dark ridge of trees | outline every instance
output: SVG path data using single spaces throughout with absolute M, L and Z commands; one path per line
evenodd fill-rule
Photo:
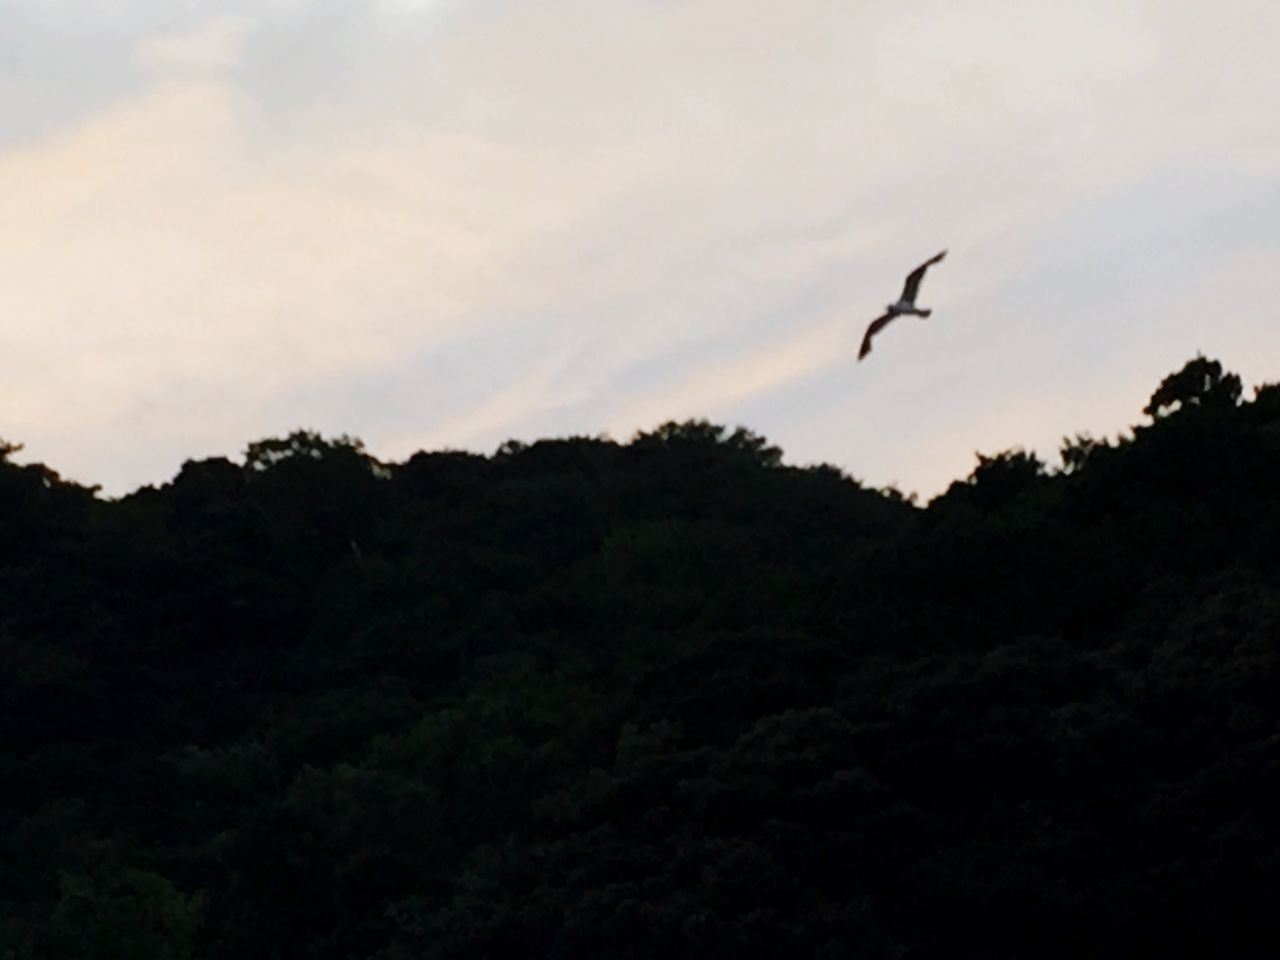
M 1055 466 L 1022 449 L 979 456 L 973 473 L 922 508 L 895 491 L 868 489 L 831 467 L 793 468 L 761 436 L 700 421 L 666 424 L 625 444 L 588 437 L 505 444 L 491 457 L 444 451 L 382 464 L 353 439 L 302 432 L 250 444 L 242 464 L 221 458 L 186 462 L 172 482 L 108 502 L 0 443 L 0 951 L 3 960 L 557 958 L 1074 958 L 1280 955 L 1280 385 L 1244 392 L 1218 362 L 1198 356 L 1157 386 L 1140 425 L 1120 439 L 1066 438 Z

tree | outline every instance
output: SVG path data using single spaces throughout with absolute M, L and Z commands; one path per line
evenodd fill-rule
M 782 451 L 778 447 L 768 444 L 766 439 L 743 427 L 738 427 L 730 433 L 725 426 L 713 424 L 706 420 L 691 420 L 682 422 L 670 421 L 649 432 L 638 433 L 632 440 L 632 446 L 640 449 L 661 448 L 671 450 L 720 449 L 737 452 L 764 466 L 778 466 L 781 462 Z
M 1060 449 L 1063 473 L 1076 473 L 1083 469 L 1089 461 L 1091 457 L 1095 457 L 1097 453 L 1110 448 L 1110 443 L 1105 439 L 1096 439 L 1086 433 L 1077 433 L 1074 438 L 1064 437 Z
M 414 960 L 842 957 L 982 958 L 1193 955 L 1280 956 L 1274 904 L 1280 893 L 1280 496 L 1280 386 L 1241 402 L 1234 377 L 1199 356 L 1157 389 L 1149 423 L 1111 441 L 1065 440 L 1061 471 L 1020 449 L 979 457 L 973 474 L 927 505 L 861 486 L 833 468 L 793 469 L 761 436 L 701 421 L 665 424 L 627 444 L 589 436 L 504 445 L 495 455 L 425 452 L 384 470 L 356 440 L 304 431 L 250 445 L 245 465 L 220 458 L 186 463 L 174 482 L 112 501 L 0 454 L 0 960 L 60 958 Z
M 128 867 L 111 871 L 100 871 L 101 875 L 63 874 L 59 884 L 60 897 L 52 915 L 48 933 L 49 955 L 68 960 L 94 960 L 109 957 L 113 960 L 190 960 L 195 957 L 204 906 L 203 894 L 184 895 L 167 878 L 150 871 Z
M 1242 389 L 1240 377 L 1233 373 L 1224 373 L 1221 363 L 1198 354 L 1180 370 L 1165 377 L 1142 411 L 1153 419 L 1157 419 L 1187 407 L 1222 406 L 1235 406 L 1240 400 Z

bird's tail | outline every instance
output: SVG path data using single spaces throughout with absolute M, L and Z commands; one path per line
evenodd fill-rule
M 931 308 L 922 308 L 917 312 L 921 319 L 926 319 L 931 316 L 932 310 Z

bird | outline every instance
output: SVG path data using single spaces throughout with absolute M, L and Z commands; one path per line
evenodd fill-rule
M 925 273 L 930 266 L 939 262 L 946 256 L 946 249 L 926 261 L 915 269 L 907 276 L 902 293 L 898 301 L 887 306 L 885 313 L 871 322 L 863 338 L 858 356 L 859 362 L 870 353 L 872 337 L 899 316 L 907 314 L 927 318 L 933 313 L 931 309 L 919 308 L 915 307 L 915 299 Z

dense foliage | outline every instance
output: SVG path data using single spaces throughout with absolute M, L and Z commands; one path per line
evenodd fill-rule
M 992 456 L 926 507 L 861 485 L 831 468 L 791 468 L 760 437 L 699 422 L 667 425 L 624 444 L 585 438 L 506 445 L 491 457 L 443 451 L 383 465 L 353 440 L 302 433 L 250 445 L 244 461 L 187 462 L 172 483 L 112 501 L 0 451 L 0 958 L 139 958 L 326 958 L 1000 958 L 1280 956 L 1280 425 L 1280 386 L 1262 387 L 1246 402 L 1238 379 L 1200 356 L 1157 388 L 1143 424 L 1118 441 L 1070 440 L 1055 468 L 1020 450 Z

